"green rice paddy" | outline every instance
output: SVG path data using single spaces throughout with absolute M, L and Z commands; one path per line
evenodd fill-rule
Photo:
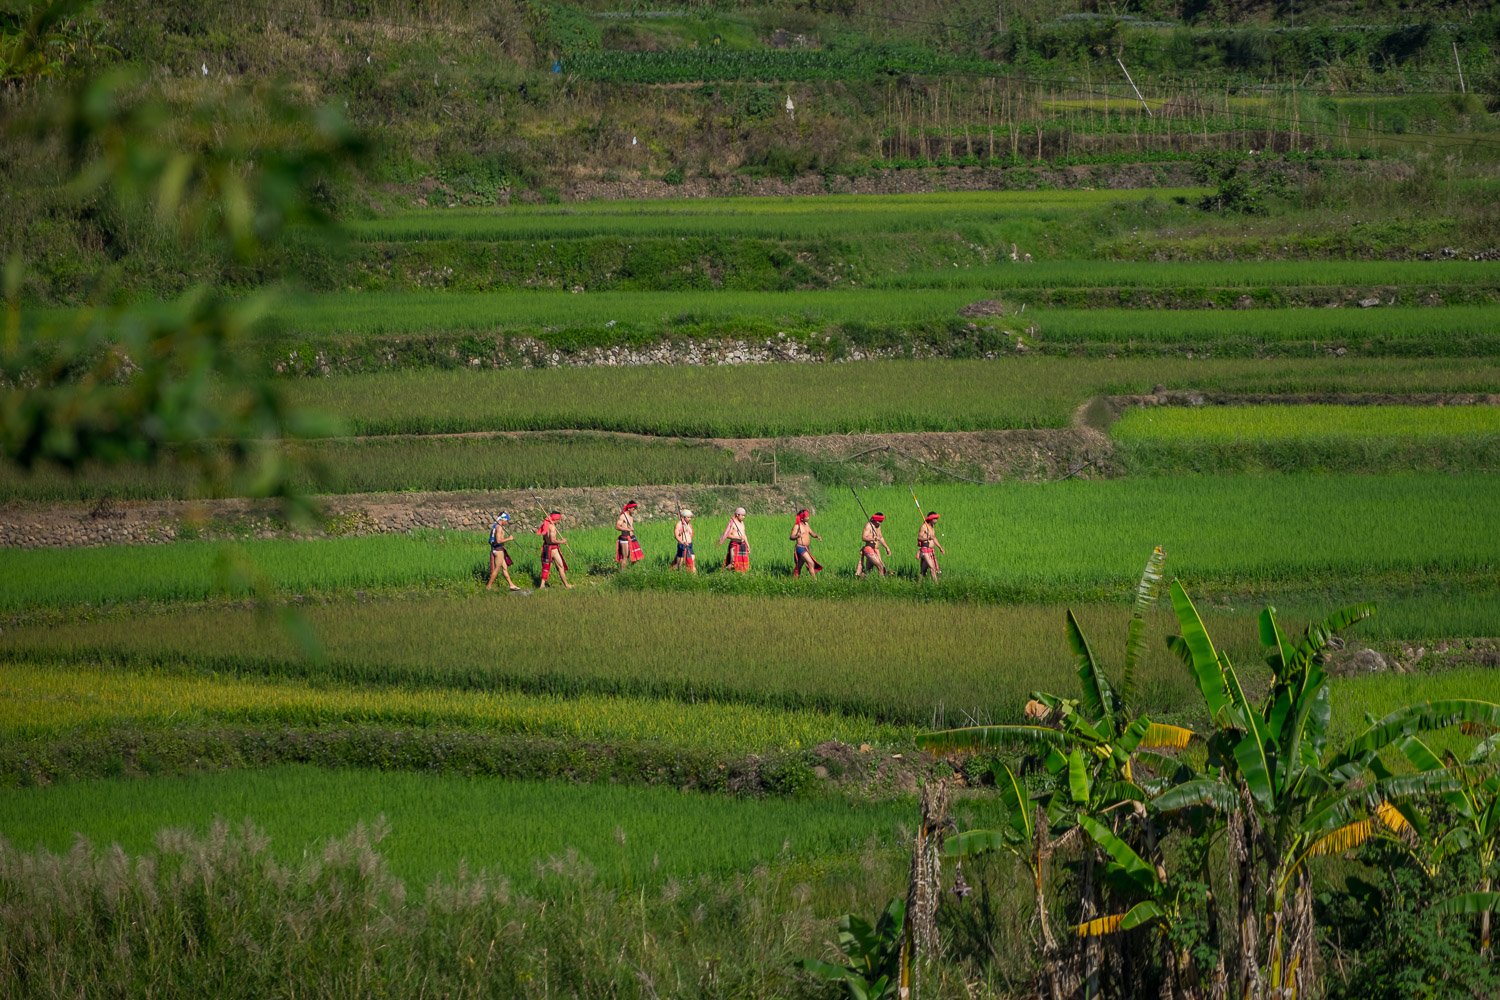
M 44 789 L 0 789 L 0 835 L 18 849 L 67 852 L 79 837 L 139 854 L 156 844 L 164 826 L 205 834 L 216 816 L 234 827 L 251 822 L 270 838 L 273 856 L 284 862 L 316 862 L 323 842 L 345 834 L 358 823 L 389 830 L 379 846 L 393 873 L 419 888 L 465 864 L 470 872 L 486 871 L 527 887 L 546 877 L 552 860 L 587 866 L 605 883 L 623 888 L 657 886 L 670 879 L 729 875 L 773 862 L 835 862 L 873 844 L 891 844 L 910 817 L 909 801 L 858 802 L 829 798 L 806 800 L 742 800 L 662 789 L 582 785 L 560 788 L 551 784 L 443 775 L 281 767 L 257 771 L 133 780 L 87 780 Z

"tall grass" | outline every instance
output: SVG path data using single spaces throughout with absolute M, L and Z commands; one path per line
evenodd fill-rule
M 537 1000 L 563 995 L 638 1000 L 680 993 L 761 1000 L 823 997 L 824 986 L 792 968 L 794 958 L 822 954 L 828 926 L 837 913 L 878 911 L 903 882 L 901 856 L 871 848 L 853 861 L 792 862 L 719 877 L 666 878 L 657 886 L 622 889 L 605 881 L 585 858 L 567 855 L 544 867 L 534 887 L 523 892 L 505 878 L 459 869 L 423 886 L 400 882 L 376 848 L 384 829 L 364 827 L 282 862 L 259 830 L 216 824 L 204 836 L 169 830 L 142 856 L 80 843 L 64 854 L 25 852 L 0 839 L 0 883 L 7 905 L 0 909 L 0 997 L 115 996 L 125 992 L 261 1000 L 313 996 L 498 996 Z M 713 826 L 674 830 L 661 855 L 704 853 L 688 841 L 733 836 L 735 832 Z M 516 826 L 546 835 L 557 799 L 543 797 Z M 942 974 L 932 983 L 935 998 L 958 1000 L 969 995 L 961 976 Z
M 567 697 L 509 691 L 460 691 L 432 688 L 405 689 L 314 686 L 304 682 L 157 672 L 129 672 L 85 667 L 10 662 L 0 674 L 0 733 L 9 738 L 55 735 L 79 728 L 99 728 L 123 724 L 184 726 L 238 723 L 271 727 L 312 727 L 350 723 L 362 725 L 472 728 L 484 731 L 562 737 L 596 745 L 649 742 L 722 754 L 747 754 L 808 748 L 831 738 L 849 743 L 902 741 L 909 733 L 867 719 L 786 708 L 771 710 L 742 705 L 573 694 Z
M 483 692 L 515 691 L 564 697 L 601 694 L 832 712 L 907 726 L 1017 717 L 1029 691 L 1071 686 L 1074 668 L 1062 634 L 1062 606 L 999 607 L 771 596 L 718 596 L 651 592 L 554 593 L 483 600 L 434 597 L 310 606 L 303 611 L 325 652 L 309 661 L 291 636 L 263 617 L 241 609 L 199 609 L 6 630 L 0 645 L 7 659 L 158 667 L 171 673 L 207 670 L 251 678 L 295 679 L 320 684 L 445 688 Z M 1152 639 L 1140 671 L 1146 702 L 1157 712 L 1180 716 L 1195 705 L 1191 680 L 1161 643 L 1170 624 L 1164 615 L 1152 621 Z M 1118 605 L 1080 607 L 1077 611 L 1099 649 L 1120 648 L 1127 616 Z M 1253 645 L 1244 658 L 1255 662 Z
M 383 816 L 389 830 L 381 849 L 392 874 L 421 886 L 466 866 L 529 888 L 545 877 L 547 861 L 575 854 L 586 860 L 600 881 L 611 886 L 659 888 L 666 879 L 732 875 L 762 864 L 821 860 L 825 865 L 846 861 L 871 842 L 890 844 L 913 810 L 909 799 L 861 803 L 840 798 L 756 800 L 682 792 L 666 788 L 559 784 L 397 772 L 343 771 L 285 766 L 266 770 L 134 780 L 88 780 L 35 789 L 0 789 L 3 835 L 17 849 L 65 852 L 79 836 L 136 854 L 150 849 L 164 826 L 202 837 L 213 818 L 221 817 L 235 827 L 251 820 L 270 839 L 272 856 L 291 864 L 360 823 L 372 826 Z
M 284 390 L 293 404 L 341 417 L 355 434 L 575 428 L 709 437 L 1067 426 L 1076 408 L 1098 393 L 1148 393 L 1156 386 L 1230 392 L 1291 393 L 1468 391 L 1493 392 L 1500 386 L 1500 365 L 1486 359 L 1093 359 L 1028 357 L 989 361 L 868 361 L 828 366 L 785 364 L 703 368 L 555 369 L 540 371 L 402 372 L 291 381 Z

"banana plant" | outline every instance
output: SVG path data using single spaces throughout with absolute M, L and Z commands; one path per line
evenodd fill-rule
M 1045 707 L 1052 724 L 1009 724 L 967 727 L 919 735 L 919 744 L 933 751 L 978 750 L 1027 740 L 1049 744 L 1049 768 L 1055 772 L 1066 770 L 1076 801 L 1081 801 L 1079 790 L 1086 774 L 1134 782 L 1132 760 L 1140 752 L 1164 748 L 1183 748 L 1192 737 L 1192 732 L 1182 727 L 1151 722 L 1146 716 L 1130 716 L 1136 666 L 1144 644 L 1145 618 L 1155 603 L 1162 578 L 1164 552 L 1158 545 L 1151 554 L 1136 589 L 1118 688 L 1111 684 L 1071 610 L 1066 613 L 1067 635 L 1076 660 L 1082 691 L 1081 697 L 1070 699 L 1043 692 L 1032 693 L 1032 700 Z
M 917 743 L 933 751 L 976 750 L 1026 741 L 1046 744 L 1045 767 L 1056 783 L 1039 798 L 1040 818 L 1052 829 L 1076 829 L 1080 816 L 1103 817 L 1115 824 L 1120 816 L 1141 814 L 1148 794 L 1135 780 L 1135 762 L 1149 754 L 1158 771 L 1176 766 L 1154 750 L 1185 747 L 1193 733 L 1181 727 L 1154 723 L 1146 716 L 1132 717 L 1130 710 L 1136 666 L 1144 645 L 1146 618 L 1157 600 L 1165 555 L 1159 546 L 1150 555 L 1136 589 L 1118 688 L 1112 685 L 1071 610 L 1066 614 L 1067 636 L 1075 658 L 1082 691 L 1081 698 L 1068 699 L 1042 692 L 1034 693 L 1032 699 L 1046 708 L 1050 724 L 1014 724 L 968 727 L 920 735 Z M 1091 919 L 1098 913 L 1093 851 L 1084 856 L 1079 903 L 1084 921 Z M 1085 941 L 1085 996 L 1097 996 L 1098 943 L 1092 939 Z M 1045 912 L 1045 900 L 1038 885 L 1038 911 Z
M 1435 913 L 1479 916 L 1480 954 L 1491 955 L 1491 928 L 1493 911 L 1500 905 L 1500 894 L 1493 890 L 1496 863 L 1500 858 L 1500 774 L 1489 764 L 1500 741 L 1499 732 L 1481 741 L 1461 763 L 1451 751 L 1441 756 L 1415 735 L 1399 742 L 1403 755 L 1422 773 L 1446 772 L 1456 778 L 1456 787 L 1442 796 L 1455 822 L 1437 834 L 1427 849 L 1432 874 L 1449 858 L 1458 855 L 1473 856 L 1479 864 L 1481 883 L 1478 890 L 1449 897 L 1434 904 Z
M 1182 633 L 1167 641 L 1192 671 L 1212 724 L 1207 771 L 1160 793 L 1152 802 L 1158 813 L 1205 809 L 1223 816 L 1228 836 L 1228 858 L 1238 897 L 1238 995 L 1251 1000 L 1312 994 L 1316 963 L 1309 859 L 1349 850 L 1378 833 L 1410 834 L 1412 821 L 1402 805 L 1415 797 L 1454 790 L 1456 778 L 1445 770 L 1394 775 L 1380 760 L 1382 750 L 1416 733 L 1461 723 L 1500 724 L 1500 705 L 1468 700 L 1421 703 L 1403 708 L 1374 723 L 1340 750 L 1329 751 L 1330 691 L 1321 661 L 1333 635 L 1373 614 L 1368 604 L 1346 608 L 1315 624 L 1295 644 L 1282 631 L 1270 607 L 1259 616 L 1260 636 L 1272 674 L 1269 690 L 1259 704 L 1251 702 L 1229 657 L 1216 649 L 1196 609 L 1180 583 L 1173 582 L 1170 594 Z
M 825 979 L 842 983 L 851 1000 L 886 1000 L 897 995 L 901 947 L 905 919 L 906 903 L 905 898 L 895 897 L 873 924 L 854 914 L 846 914 L 838 924 L 838 946 L 846 960 L 843 966 L 816 959 L 801 959 L 793 964 Z

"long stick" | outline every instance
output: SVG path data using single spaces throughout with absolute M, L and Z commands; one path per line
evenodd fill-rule
M 1117 56 L 1117 62 L 1124 73 L 1142 106 L 1146 111 L 1149 117 L 1154 117 L 1150 107 L 1135 84 L 1128 70 L 1120 57 Z
M 854 496 L 862 512 L 868 521 L 869 515 L 860 498 L 857 492 L 852 485 L 849 488 Z
M 1452 43 L 1452 48 L 1456 66 L 1458 71 L 1458 76 L 1461 93 L 1466 94 L 1466 87 L 1459 55 L 1455 39 Z

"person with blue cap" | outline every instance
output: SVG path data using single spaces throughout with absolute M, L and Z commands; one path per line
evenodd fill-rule
M 508 569 L 513 562 L 506 548 L 506 543 L 515 539 L 504 532 L 510 521 L 509 513 L 502 511 L 493 523 L 490 532 L 490 554 L 489 577 L 486 589 L 493 589 L 496 577 L 503 573 L 510 590 L 515 591 L 521 590 L 511 579 Z

